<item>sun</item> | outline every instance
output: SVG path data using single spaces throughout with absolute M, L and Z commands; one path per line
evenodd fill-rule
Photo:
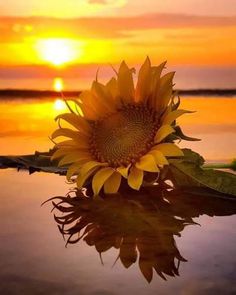
M 71 62 L 81 55 L 81 47 L 79 43 L 79 42 L 69 39 L 42 39 L 37 42 L 37 49 L 39 53 L 41 59 L 50 63 L 56 66 L 61 66 L 67 63 Z

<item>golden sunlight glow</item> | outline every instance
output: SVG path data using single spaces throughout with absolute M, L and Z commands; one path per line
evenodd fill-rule
M 74 41 L 70 39 L 42 39 L 37 42 L 37 49 L 41 58 L 42 59 L 49 62 L 54 65 L 56 66 L 60 66 L 66 63 L 67 63 L 71 62 L 77 58 L 81 55 L 81 46 L 78 46 L 77 42 Z
M 58 77 L 59 78 L 55 78 L 53 81 L 53 89 L 57 92 L 61 92 L 64 88 L 64 84 L 63 79 Z
M 60 111 L 68 109 L 67 108 L 67 107 L 64 101 L 60 99 L 56 99 L 53 106 L 56 111 Z

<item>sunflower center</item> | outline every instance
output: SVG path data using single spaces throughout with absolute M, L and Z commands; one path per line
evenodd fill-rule
M 102 162 L 108 162 L 111 166 L 116 167 L 122 165 L 126 166 L 130 163 L 134 163 L 149 150 L 153 144 L 154 137 L 157 129 L 158 129 L 158 125 L 155 112 L 143 105 L 126 105 L 114 113 L 94 123 L 90 142 L 91 146 L 91 152 L 95 159 Z

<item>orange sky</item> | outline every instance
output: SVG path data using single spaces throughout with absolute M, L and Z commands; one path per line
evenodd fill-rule
M 170 0 L 163 1 L 151 0 L 83 0 L 57 1 L 53 0 L 41 1 L 31 0 L 25 1 L 9 0 L 0 2 L 0 41 L 1 45 L 0 60 L 0 79 L 9 78 L 5 69 L 12 68 L 17 70 L 19 66 L 35 66 L 48 65 L 56 69 L 65 68 L 69 65 L 94 64 L 117 64 L 124 59 L 132 65 L 140 64 L 148 54 L 155 64 L 166 59 L 172 66 L 189 66 L 232 67 L 236 66 L 236 9 L 235 0 L 180 0 L 176 1 Z

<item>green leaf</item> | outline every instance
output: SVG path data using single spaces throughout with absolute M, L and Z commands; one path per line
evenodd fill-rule
M 34 155 L 12 156 L 0 156 L 0 169 L 11 168 L 17 168 L 18 170 L 23 169 L 28 170 L 30 174 L 35 173 L 33 172 L 39 171 L 51 173 L 55 173 L 63 175 L 67 173 L 66 172 L 67 168 L 61 168 L 57 167 L 57 161 L 51 161 L 50 159 L 53 152 L 53 150 L 51 150 L 47 152 L 37 152 L 36 151 Z
M 175 126 L 174 129 L 175 127 L 175 133 L 174 133 L 177 138 L 182 139 L 188 141 L 200 141 L 201 139 L 190 137 L 185 135 L 182 130 L 179 126 Z
M 200 167 L 204 164 L 204 159 L 198 154 L 188 149 L 183 149 L 184 155 L 185 155 L 184 160 L 180 160 L 174 159 L 170 160 L 169 174 L 169 178 L 173 183 L 176 188 L 186 189 L 203 187 L 208 188 L 220 193 L 225 194 L 236 196 L 236 175 L 226 172 L 217 170 L 209 169 L 205 170 Z

